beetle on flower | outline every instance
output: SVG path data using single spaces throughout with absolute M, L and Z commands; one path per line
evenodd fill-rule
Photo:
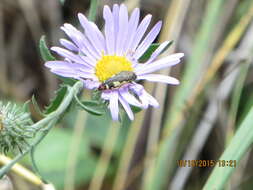
M 126 6 L 123 4 L 120 5 L 114 4 L 112 10 L 106 5 L 103 10 L 103 17 L 105 21 L 104 35 L 94 23 L 89 21 L 83 14 L 79 13 L 78 17 L 81 24 L 84 29 L 84 33 L 78 30 L 70 24 L 65 24 L 61 29 L 67 34 L 71 41 L 64 39 L 60 39 L 60 43 L 66 48 L 54 47 L 50 49 L 66 59 L 62 61 L 48 61 L 45 65 L 50 68 L 53 73 L 61 76 L 74 78 L 83 81 L 85 87 L 89 89 L 102 90 L 101 98 L 109 102 L 109 106 L 113 120 L 118 120 L 119 110 L 119 101 L 131 120 L 134 118 L 130 105 L 146 108 L 150 105 L 154 107 L 159 107 L 157 100 L 147 93 L 142 85 L 136 82 L 140 80 L 146 80 L 154 82 L 160 82 L 175 85 L 179 84 L 178 80 L 172 77 L 158 74 L 150 74 L 161 69 L 172 66 L 179 63 L 184 54 L 180 53 L 173 54 L 156 61 L 157 56 L 166 48 L 170 41 L 165 41 L 156 49 L 145 63 L 139 63 L 138 60 L 146 51 L 153 42 L 161 30 L 162 22 L 156 23 L 149 33 L 144 38 L 144 35 L 150 23 L 152 15 L 147 15 L 139 24 L 140 12 L 138 8 L 134 9 L 129 19 Z M 127 76 L 127 73 L 133 77 Z

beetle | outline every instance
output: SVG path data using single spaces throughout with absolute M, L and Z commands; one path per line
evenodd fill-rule
M 109 90 L 113 89 L 118 88 L 127 83 L 129 83 L 135 81 L 137 78 L 136 74 L 134 72 L 130 71 L 122 71 L 112 77 L 103 82 L 98 88 L 98 90 L 102 91 L 103 90 Z

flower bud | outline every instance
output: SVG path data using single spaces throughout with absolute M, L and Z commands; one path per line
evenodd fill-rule
M 10 102 L 5 105 L 0 102 L 0 152 L 2 152 L 6 154 L 9 150 L 13 150 L 17 149 L 21 152 L 28 145 L 27 140 L 30 138 L 34 137 L 35 133 L 35 130 L 29 127 L 33 124 L 33 123 L 30 117 L 30 114 L 25 111 L 25 109 L 15 104 Z

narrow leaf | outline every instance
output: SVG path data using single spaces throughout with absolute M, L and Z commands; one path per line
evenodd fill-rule
M 76 96 L 75 95 L 75 99 L 79 106 L 86 111 L 91 114 L 96 115 L 103 115 L 105 112 L 103 107 L 99 102 L 95 101 L 80 101 L 78 97 Z
M 27 112 L 29 112 L 29 108 L 30 100 L 29 100 L 25 102 L 22 107 L 22 111 Z
M 41 110 L 36 100 L 34 94 L 32 97 L 32 103 L 36 112 L 40 114 L 41 116 L 45 116 L 45 115 Z
M 138 61 L 142 63 L 147 61 L 151 56 L 154 51 L 158 48 L 160 44 L 158 43 L 154 43 L 150 45 L 150 46 L 142 56 L 140 57 Z M 160 54 L 164 53 L 173 43 L 173 41 L 170 41 L 168 44 Z
M 45 38 L 44 34 L 40 39 L 39 46 L 41 56 L 44 61 L 51 61 L 56 60 L 55 58 L 51 53 L 46 44 Z
M 61 103 L 65 96 L 67 92 L 67 88 L 68 90 L 67 86 L 61 86 L 61 88 L 60 89 L 56 91 L 56 95 L 55 98 L 53 98 L 50 102 L 49 106 L 47 106 L 44 112 L 44 114 L 49 114 L 57 109 Z
M 76 79 L 64 77 L 57 75 L 56 75 L 62 82 L 63 80 L 63 83 L 68 85 L 72 86 L 78 81 Z

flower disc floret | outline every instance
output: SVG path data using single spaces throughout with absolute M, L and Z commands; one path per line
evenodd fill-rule
M 132 63 L 125 57 L 124 56 L 108 55 L 104 55 L 97 63 L 95 69 L 95 73 L 98 78 L 100 82 L 103 82 L 122 71 L 133 71 Z

